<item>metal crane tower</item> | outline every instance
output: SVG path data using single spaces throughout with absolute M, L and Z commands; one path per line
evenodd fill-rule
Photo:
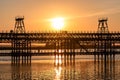
M 25 33 L 24 18 L 25 17 L 16 17 L 15 20 L 16 22 L 15 23 L 14 32 L 17 33 Z
M 22 63 L 27 63 L 25 62 L 31 61 L 31 53 L 30 55 L 31 51 L 31 42 L 27 40 L 29 36 L 27 35 L 25 35 L 25 30 L 24 21 L 24 17 L 16 17 L 15 20 L 15 24 L 13 37 L 12 44 L 12 56 L 11 60 L 12 58 L 12 63 L 20 63 L 22 60 Z
M 108 24 L 107 23 L 108 19 L 106 18 L 102 18 L 97 21 L 99 21 L 98 28 L 98 33 L 108 33 L 109 32 L 108 28 Z
M 100 52 L 105 55 L 108 55 L 108 52 L 111 52 L 112 48 L 111 50 L 112 45 L 110 40 L 111 38 L 111 36 L 107 33 L 109 33 L 107 21 L 109 20 L 106 18 L 102 18 L 98 20 L 99 24 L 98 25 L 98 31 L 97 32 L 101 34 L 98 36 L 98 41 L 96 43 L 96 47 L 95 45 L 97 52 Z M 102 35 L 103 34 L 105 35 Z M 98 55 L 99 55 L 99 54 L 98 53 Z

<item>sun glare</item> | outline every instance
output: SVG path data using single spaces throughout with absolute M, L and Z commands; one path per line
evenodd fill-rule
M 51 20 L 52 24 L 52 26 L 55 28 L 53 29 L 60 30 L 63 28 L 64 24 L 64 18 L 60 17 L 56 18 L 54 18 Z

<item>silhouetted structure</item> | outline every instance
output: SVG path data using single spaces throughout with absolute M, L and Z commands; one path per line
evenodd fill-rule
M 12 42 L 12 56 L 11 60 L 12 58 L 12 63 L 20 63 L 21 60 L 22 62 L 23 63 L 29 63 L 31 60 L 31 44 L 29 40 L 27 40 L 28 36 L 26 35 L 25 35 L 25 31 L 24 20 L 23 22 L 24 18 L 25 17 L 16 17 L 15 20 L 15 24 L 14 33 L 11 34 L 13 34 L 12 37 L 13 37 Z M 20 35 L 23 34 L 24 34 L 24 35 Z
M 15 23 L 14 32 L 17 33 L 25 33 L 25 28 L 24 21 L 24 17 L 16 17 L 15 20 L 16 22 Z
M 63 59 L 71 58 L 75 58 L 75 55 L 95 55 L 95 60 L 97 54 L 99 59 L 100 54 L 102 56 L 119 54 L 120 52 L 120 33 L 118 32 L 109 32 L 108 30 L 107 19 L 100 19 L 99 22 L 98 27 L 98 31 L 96 32 L 70 32 L 66 31 L 50 32 L 40 32 L 36 33 L 32 32 L 26 33 L 24 24 L 23 20 L 25 19 L 22 17 L 17 17 L 15 20 L 15 26 L 14 31 L 12 30 L 11 29 L 10 33 L 0 33 L 0 42 L 3 43 L 9 43 L 13 45 L 11 46 L 0 46 L 0 50 L 1 50 L 0 56 L 12 56 L 12 63 L 20 63 L 20 61 L 23 63 L 27 63 L 31 62 L 31 56 L 51 55 L 59 56 L 60 55 L 66 57 Z M 44 46 L 30 46 L 35 43 L 38 44 L 44 44 Z M 3 51 L 6 50 L 6 52 Z
M 96 48 L 95 52 L 99 52 L 100 53 L 96 55 L 98 55 L 98 60 L 101 53 L 101 56 L 105 56 L 106 59 L 106 55 L 111 54 L 112 53 L 113 55 L 113 48 L 112 50 L 114 43 L 115 42 L 111 41 L 112 37 L 111 33 L 109 33 L 107 21 L 109 19 L 105 18 L 102 18 L 97 21 L 99 21 L 98 28 L 98 32 L 97 30 L 98 34 L 99 32 L 98 39 L 95 44 L 96 46 Z M 109 52 L 109 53 L 108 54 L 108 52 Z
M 99 21 L 98 28 L 98 33 L 108 33 L 109 32 L 108 28 L 108 24 L 107 23 L 108 19 L 106 18 L 102 18 L 97 21 Z

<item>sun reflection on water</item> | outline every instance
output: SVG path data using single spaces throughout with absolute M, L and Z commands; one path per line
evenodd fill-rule
M 54 80 L 60 80 L 61 79 L 61 75 L 62 67 L 60 66 L 58 67 L 56 67 L 55 70 L 56 75 Z
M 62 62 L 62 56 L 60 55 L 56 55 L 55 58 L 55 62 L 54 60 L 55 66 L 55 76 L 54 80 L 60 80 L 61 78 L 62 66 L 61 68 Z
M 57 55 L 56 54 L 55 63 L 56 67 L 58 65 L 62 65 L 62 57 Z

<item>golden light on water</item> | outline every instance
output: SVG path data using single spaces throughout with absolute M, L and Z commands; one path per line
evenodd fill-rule
M 58 66 L 56 65 L 61 65 L 62 64 L 62 60 L 61 56 L 56 55 L 55 65 Z
M 52 27 L 54 27 L 54 29 L 59 30 L 61 30 L 63 28 L 64 24 L 64 18 L 60 17 L 56 17 L 56 18 L 51 19 Z
M 55 67 L 56 65 L 55 70 L 56 75 L 54 80 L 62 80 L 60 79 L 61 77 L 61 73 L 62 69 L 61 64 L 62 66 L 62 57 L 58 55 L 56 55 L 55 58 Z M 59 51 L 60 51 L 60 50 L 59 49 Z
M 61 66 L 57 67 L 55 69 L 56 74 L 55 79 L 56 80 L 60 80 L 62 68 Z

